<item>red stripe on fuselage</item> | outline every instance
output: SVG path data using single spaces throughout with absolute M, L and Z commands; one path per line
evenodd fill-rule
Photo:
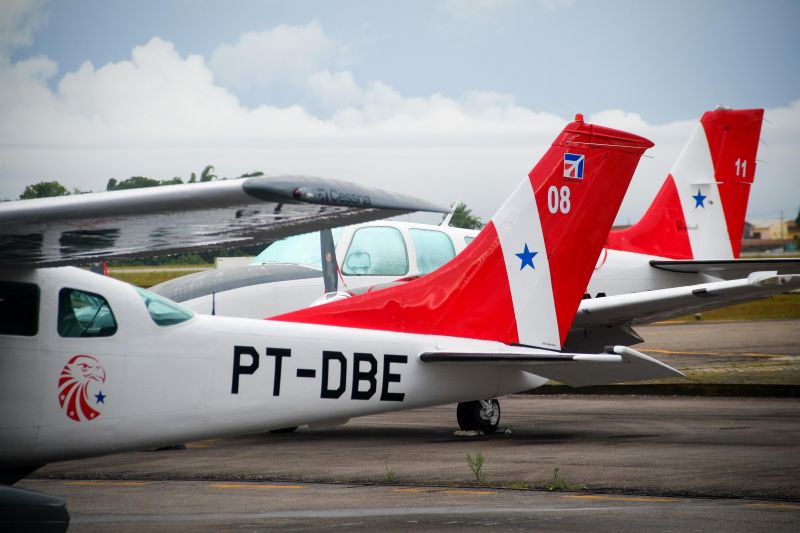
M 490 222 L 467 248 L 452 260 L 433 272 L 407 283 L 354 297 L 296 311 L 271 318 L 275 320 L 423 334 L 431 334 L 501 341 L 510 344 L 518 342 L 515 314 L 502 251 L 494 225 Z

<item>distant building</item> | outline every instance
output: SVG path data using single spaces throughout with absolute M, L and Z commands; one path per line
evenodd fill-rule
M 745 223 L 743 238 L 748 239 L 781 240 L 793 240 L 800 232 L 794 220 L 790 219 L 786 219 L 782 222 L 779 220 L 755 220 Z
M 797 250 L 797 242 L 796 238 L 800 233 L 794 220 L 786 219 L 781 222 L 780 220 L 753 220 L 745 222 L 743 234 L 742 252 L 751 253 L 774 253 L 789 252 Z

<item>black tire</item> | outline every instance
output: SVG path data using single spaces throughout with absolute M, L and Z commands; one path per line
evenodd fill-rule
M 293 426 L 295 427 L 290 427 L 271 430 L 270 431 L 271 434 L 284 434 L 291 433 L 295 432 L 298 428 L 298 426 Z
M 463 402 L 458 404 L 457 411 L 457 419 L 460 428 L 465 431 L 481 431 L 485 434 L 489 434 L 493 433 L 498 429 L 500 418 L 500 406 L 498 400 L 491 398 L 492 412 L 487 412 L 484 408 L 480 401 Z

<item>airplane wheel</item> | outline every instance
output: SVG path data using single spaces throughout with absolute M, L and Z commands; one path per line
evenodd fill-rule
M 458 403 L 457 411 L 457 419 L 461 429 L 467 431 L 482 431 L 486 434 L 494 433 L 497 429 L 499 424 L 501 412 L 498 399 L 491 399 Z

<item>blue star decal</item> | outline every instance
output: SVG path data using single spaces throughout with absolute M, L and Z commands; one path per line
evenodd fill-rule
M 532 269 L 536 269 L 533 263 L 533 259 L 539 252 L 533 252 L 529 250 L 527 242 L 524 247 L 524 252 L 514 254 L 521 260 L 520 270 L 524 269 L 526 266 L 530 266 Z
M 704 202 L 707 197 L 707 196 L 701 194 L 701 192 L 699 188 L 698 191 L 697 195 L 691 197 L 695 200 L 696 203 L 695 208 L 701 207 L 704 208 Z
M 96 404 L 104 403 L 104 401 L 107 396 L 102 393 L 102 391 L 99 391 L 99 393 L 95 395 L 96 399 Z

